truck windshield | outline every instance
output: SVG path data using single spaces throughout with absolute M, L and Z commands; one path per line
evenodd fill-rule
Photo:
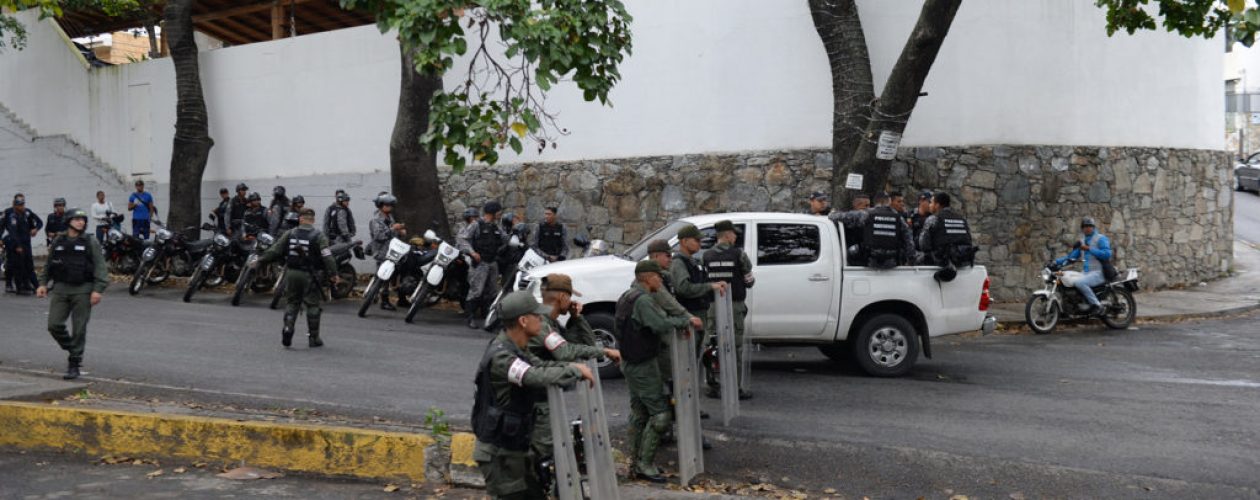
M 652 232 L 628 249 L 625 253 L 621 254 L 622 257 L 632 261 L 636 261 L 641 260 L 647 256 L 647 249 L 648 243 L 656 239 L 663 239 L 668 241 L 675 237 L 679 229 L 688 223 L 684 221 L 676 220 L 667 224 L 663 227 L 657 230 Z

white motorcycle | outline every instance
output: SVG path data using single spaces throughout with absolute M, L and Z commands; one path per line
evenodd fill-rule
M 456 246 L 438 237 L 432 230 L 427 230 L 424 236 L 427 241 L 439 243 L 433 260 L 424 269 L 424 280 L 415 289 L 409 297 L 410 306 L 404 320 L 411 324 L 419 310 L 433 305 L 443 299 L 462 300 L 467 293 L 467 273 L 472 264 L 472 259 L 459 250 Z
M 529 271 L 540 266 L 547 264 L 547 259 L 531 248 L 527 248 L 524 254 L 515 267 L 515 272 L 505 281 L 505 285 L 496 296 L 489 309 L 484 325 L 485 331 L 493 331 L 498 327 L 497 304 L 506 294 L 516 291 L 526 290 L 530 284 L 526 277 Z M 518 236 L 513 235 L 509 241 L 509 248 L 519 249 L 523 244 Z
M 385 259 L 380 265 L 365 291 L 358 313 L 358 317 L 366 317 L 367 312 L 379 293 L 382 287 L 387 286 L 399 265 L 410 253 L 412 248 L 410 244 L 396 237 L 390 240 L 386 253 Z

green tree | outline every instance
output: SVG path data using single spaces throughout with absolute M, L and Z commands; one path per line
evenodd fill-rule
M 1201 36 L 1205 38 L 1212 38 L 1223 28 L 1230 28 L 1232 39 L 1251 47 L 1260 28 L 1260 2 L 1244 0 L 1097 0 L 1095 4 L 1106 11 L 1107 31 L 1110 36 L 1121 29 L 1131 35 L 1140 30 L 1157 30 L 1160 24 L 1169 32 L 1175 32 L 1187 37 Z
M 61 15 L 60 1 L 56 0 L 0 0 L 0 52 L 9 47 L 21 50 L 25 47 L 27 34 L 24 25 L 6 11 L 20 11 L 33 8 L 39 8 L 40 19 Z
M 442 152 L 444 161 L 459 172 L 471 161 L 495 165 L 503 149 L 522 152 L 527 145 L 540 151 L 556 147 L 557 137 L 567 134 L 546 106 L 546 94 L 553 86 L 569 80 L 582 91 L 585 99 L 609 106 L 608 93 L 621 78 L 617 65 L 631 52 L 630 17 L 621 0 L 484 0 L 477 2 L 448 0 L 340 0 L 343 8 L 373 12 L 383 33 L 396 29 L 404 67 L 399 109 L 391 147 L 391 190 L 400 198 L 400 218 L 413 224 L 418 221 L 448 234 L 436 166 L 436 153 Z M 441 77 L 456 66 L 456 58 L 463 56 L 461 81 L 444 90 Z

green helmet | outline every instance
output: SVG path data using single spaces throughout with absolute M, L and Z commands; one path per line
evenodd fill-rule
M 81 218 L 88 221 L 88 216 L 87 212 L 80 208 L 72 208 L 66 212 L 66 219 L 64 219 L 68 222 L 76 218 Z

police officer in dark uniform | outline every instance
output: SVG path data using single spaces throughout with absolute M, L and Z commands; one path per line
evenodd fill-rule
M 261 231 L 266 231 L 270 228 L 270 223 L 267 217 L 266 209 L 262 207 L 260 194 L 256 192 L 249 194 L 247 198 L 248 205 L 245 210 L 242 220 L 244 230 L 241 234 L 255 234 Z
M 951 207 L 951 198 L 947 193 L 939 192 L 934 194 L 931 206 L 933 214 L 925 220 L 924 229 L 919 238 L 919 246 L 923 255 L 923 262 L 928 265 L 935 265 L 950 268 L 973 265 L 976 249 L 972 243 L 972 238 L 968 223 L 965 217 Z M 948 277 L 947 281 L 953 277 Z
M 471 420 L 476 440 L 473 457 L 485 479 L 487 493 L 496 499 L 546 499 L 547 495 L 538 478 L 535 458 L 530 452 L 533 428 L 544 423 L 535 423 L 535 404 L 546 399 L 545 388 L 550 385 L 565 386 L 583 379 L 593 382 L 593 374 L 585 364 L 541 360 L 526 351 L 529 340 L 542 334 L 542 316 L 552 309 L 539 303 L 527 292 L 514 292 L 505 296 L 498 307 L 505 328 L 488 345 L 477 369 L 475 400 Z
M 355 222 L 351 211 L 348 206 L 351 198 L 344 190 L 337 190 L 334 202 L 326 211 L 324 221 L 324 231 L 332 243 L 347 243 L 351 242 L 356 233 Z
M 86 231 L 89 217 L 86 211 L 76 208 L 67 213 L 67 231 L 57 236 L 51 245 L 47 264 L 39 278 L 41 284 L 35 293 L 39 298 L 50 297 L 50 306 L 48 316 L 48 330 L 62 349 L 68 351 L 68 367 L 63 379 L 79 378 L 86 340 L 86 331 L 92 308 L 100 302 L 102 294 L 108 285 L 107 266 L 101 244 Z M 67 331 L 65 324 L 68 318 L 72 319 L 73 331 Z
M 808 201 L 809 205 L 809 209 L 808 213 L 812 215 L 829 216 L 833 211 L 830 202 L 830 196 L 824 192 L 819 191 L 811 194 Z
M 267 209 L 268 229 L 272 227 L 278 227 L 279 223 L 283 221 L 290 209 L 291 202 L 286 193 L 285 186 L 275 186 L 273 189 L 273 198 L 269 203 Z
M 864 256 L 861 251 L 862 240 L 869 215 L 868 210 L 871 199 L 868 195 L 860 193 L 853 196 L 853 209 L 845 212 L 834 212 L 827 217 L 838 224 L 839 228 L 843 231 L 848 259 L 846 265 L 865 266 Z
M 44 229 L 46 236 L 46 245 L 51 246 L 51 242 L 58 236 L 65 233 L 68 227 L 66 213 L 66 202 L 64 198 L 56 198 L 54 201 L 54 211 L 47 216 Z
M 243 183 L 239 183 L 235 188 L 237 194 L 230 200 L 226 235 L 233 235 L 243 218 L 249 204 L 248 197 L 249 189 L 247 185 Z
M 322 291 L 319 282 L 319 270 L 331 276 L 334 284 L 340 284 L 340 278 L 336 271 L 336 264 L 331 252 L 329 239 L 320 231 L 314 228 L 315 212 L 311 209 L 304 209 L 300 214 L 300 226 L 283 234 L 253 265 L 259 266 L 285 258 L 285 297 L 287 305 L 282 332 L 282 345 L 287 348 L 291 346 L 297 316 L 301 308 L 305 305 L 308 324 L 308 345 L 313 348 L 324 346 L 320 336 L 320 324 Z
M 272 234 L 280 234 L 286 231 L 296 228 L 299 224 L 299 214 L 305 207 L 305 201 L 303 195 L 297 195 L 292 198 L 290 208 L 286 211 L 283 219 L 279 221 L 277 225 L 271 230 Z
M 226 187 L 222 187 L 219 191 L 221 199 L 217 207 L 211 212 L 218 232 L 228 235 L 228 221 L 230 214 L 230 208 L 232 202 L 229 191 Z
M 530 247 L 549 262 L 564 261 L 569 253 L 567 231 L 563 224 L 557 222 L 557 209 L 553 207 L 547 207 L 544 212 L 544 220 L 531 235 Z
M 733 322 L 738 363 L 742 367 L 743 359 L 748 353 L 744 352 L 743 339 L 745 328 L 747 289 L 754 285 L 751 262 L 741 247 L 735 245 L 738 239 L 735 227 L 729 220 L 723 220 L 716 223 L 714 228 L 717 232 L 717 243 L 703 255 L 702 264 L 705 270 L 707 280 L 711 282 L 724 282 L 732 294 Z M 742 386 L 742 370 L 735 368 L 740 374 L 740 383 L 739 396 L 740 400 L 752 398 L 752 394 Z M 711 306 L 708 313 L 708 323 L 713 326 L 717 306 Z M 718 397 L 718 387 L 711 385 L 706 392 L 709 397 Z
M 43 221 L 33 212 L 26 209 L 25 196 L 19 193 L 14 196 L 13 206 L 5 211 L 0 222 L 0 234 L 3 238 L 6 255 L 6 291 L 10 293 L 30 294 L 33 289 L 38 287 L 38 279 L 35 273 L 32 251 L 31 240 L 43 226 Z
M 869 210 L 864 230 L 862 250 L 867 266 L 882 269 L 887 269 L 913 262 L 915 251 L 909 228 L 901 214 L 890 206 L 890 196 L 886 193 L 879 193 L 874 197 L 875 207 Z
M 924 190 L 918 197 L 918 203 L 916 211 L 913 213 L 910 219 L 913 240 L 917 246 L 926 219 L 931 215 L 931 204 L 933 192 Z M 918 251 L 923 251 L 923 247 L 918 247 Z
M 502 208 L 498 201 L 490 201 L 484 205 L 482 219 L 466 227 L 458 234 L 457 245 L 460 250 L 472 256 L 474 263 L 468 274 L 469 284 L 466 308 L 468 312 L 468 328 L 479 329 L 478 320 L 485 315 L 483 308 L 487 307 L 497 292 L 496 287 L 498 280 L 498 259 L 507 242 L 507 238 L 498 224 L 498 215 Z

